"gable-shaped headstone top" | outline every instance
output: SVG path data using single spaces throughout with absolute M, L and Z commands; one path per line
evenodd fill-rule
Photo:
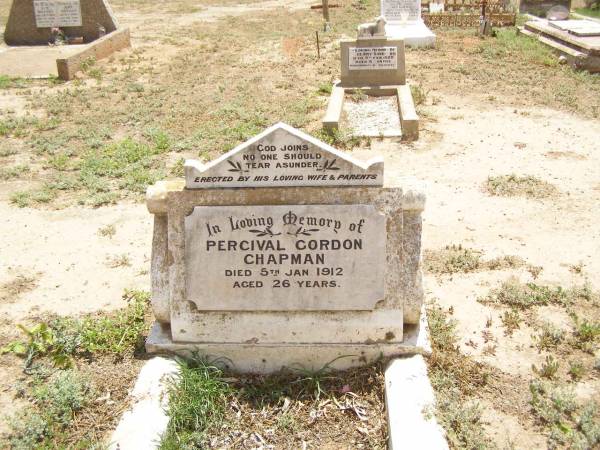
M 210 163 L 204 164 L 196 160 L 188 160 L 185 164 L 186 189 L 306 186 L 383 186 L 384 161 L 380 156 L 364 162 L 354 159 L 323 142 L 301 131 L 282 123 L 278 123 Z

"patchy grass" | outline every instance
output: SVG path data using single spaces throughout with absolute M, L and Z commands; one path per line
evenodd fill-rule
M 582 15 L 584 15 L 590 17 L 600 18 L 600 7 L 595 7 L 597 8 L 576 8 L 575 11 L 576 12 Z
M 15 77 L 8 77 L 10 76 L 0 74 L 0 89 L 24 88 L 28 86 L 28 80 L 26 79 Z
M 113 268 L 125 267 L 129 267 L 131 266 L 131 262 L 130 257 L 126 254 L 122 254 L 120 255 L 116 255 L 111 257 L 107 259 L 107 263 L 108 267 Z
M 600 443 L 600 422 L 598 412 L 598 403 L 591 401 L 583 404 L 577 401 L 573 387 L 545 381 L 533 380 L 530 385 L 532 411 L 538 422 L 546 428 L 548 435 L 548 448 L 560 448 L 587 449 L 596 448 Z
M 536 199 L 542 199 L 558 194 L 557 188 L 553 185 L 537 178 L 532 176 L 520 176 L 512 174 L 490 177 L 488 177 L 485 187 L 486 191 L 491 195 L 508 197 L 519 196 Z
M 88 315 L 81 318 L 59 317 L 30 327 L 20 326 L 27 339 L 11 342 L 0 351 L 3 365 L 16 365 L 14 353 L 26 359 L 24 374 L 13 381 L 17 395 L 27 404 L 7 419 L 8 431 L 0 437 L 0 447 L 19 449 L 95 449 L 106 448 L 105 440 L 108 432 L 114 429 L 124 409 L 129 392 L 139 372 L 141 362 L 134 359 L 134 355 L 143 343 L 143 335 L 147 329 L 149 315 L 147 309 L 148 294 L 129 290 L 123 297 L 128 303 L 125 309 L 106 315 L 98 316 Z
M 267 376 L 232 374 L 220 369 L 224 361 L 208 361 L 198 357 L 181 362 L 181 374 L 172 381 L 169 391 L 169 427 L 161 443 L 161 449 L 199 448 L 210 447 L 227 448 L 244 448 L 256 446 L 257 442 L 276 448 L 340 448 L 350 445 L 354 448 L 386 449 L 386 424 L 383 389 L 383 370 L 386 360 L 371 366 L 340 372 L 331 370 L 328 365 L 314 372 L 299 368 L 286 370 Z
M 589 285 L 577 286 L 567 289 L 543 285 L 539 285 L 535 283 L 521 283 L 516 277 L 511 277 L 498 288 L 492 289 L 487 296 L 478 298 L 478 301 L 484 304 L 506 305 L 516 309 L 525 310 L 537 306 L 555 305 L 566 306 L 580 300 L 588 302 L 596 301 L 597 295 L 593 293 Z
M 429 375 L 436 394 L 436 406 L 435 413 L 436 417 L 447 433 L 447 440 L 452 448 L 492 448 L 493 444 L 490 438 L 486 433 L 482 419 L 480 407 L 473 397 L 477 391 L 488 384 L 490 379 L 490 373 L 484 365 L 475 362 L 460 353 L 458 346 L 458 338 L 455 328 L 457 323 L 448 319 L 444 311 L 436 305 L 428 309 L 428 315 L 430 334 L 432 341 L 433 353 L 429 360 Z
M 30 328 L 19 326 L 28 339 L 24 341 L 15 341 L 2 348 L 1 353 L 13 353 L 23 357 L 25 361 L 25 368 L 29 370 L 35 359 L 42 357 L 49 357 L 57 367 L 70 367 L 73 361 L 72 357 L 87 354 L 108 354 L 121 355 L 139 348 L 143 343 L 143 335 L 147 329 L 146 319 L 148 311 L 149 294 L 141 291 L 126 291 L 123 297 L 127 304 L 125 309 L 112 314 L 99 316 L 87 316 L 81 319 L 65 318 L 59 318 L 46 322 L 42 322 Z
M 519 58 L 530 64 L 539 66 L 554 67 L 558 66 L 558 59 L 551 49 L 535 39 L 522 35 L 518 34 L 514 28 L 497 28 L 495 38 L 483 40 L 477 50 L 481 53 L 484 58 L 489 61 L 493 61 L 499 59 L 505 59 Z
M 330 50 L 343 34 L 353 32 L 365 13 L 375 13 L 378 5 L 369 3 L 367 12 L 350 3 L 332 12 L 336 23 L 335 31 L 322 35 L 323 57 L 317 61 L 314 45 L 314 31 L 322 26 L 320 15 L 308 9 L 280 13 L 276 11 L 258 11 L 247 15 L 224 17 L 212 22 L 185 25 L 185 33 L 167 26 L 156 31 L 156 39 L 170 49 L 176 41 L 178 48 L 158 64 L 144 47 L 108 60 L 85 62 L 85 76 L 97 79 L 96 83 L 72 82 L 59 89 L 41 89 L 42 93 L 27 96 L 31 108 L 46 113 L 49 119 L 30 121 L 7 118 L 0 121 L 0 134 L 20 139 L 44 166 L 43 179 L 53 194 L 50 204 L 63 206 L 75 203 L 99 207 L 126 198 L 141 200 L 147 185 L 172 173 L 180 175 L 179 167 L 167 167 L 168 162 L 182 157 L 178 153 L 206 160 L 216 157 L 280 120 L 313 134 L 320 133 L 323 99 L 317 92 L 318 86 L 331 85 L 332 73 L 339 69 L 338 52 Z M 15 193 L 14 203 L 19 206 L 40 206 L 45 203 L 35 200 L 36 192 Z M 172 6 L 149 1 L 136 3 L 170 15 Z M 174 14 L 180 14 L 191 6 L 188 1 L 180 1 Z M 352 146 L 357 141 L 334 135 L 334 141 Z M 296 51 L 286 54 L 284 42 L 294 39 Z M 233 31 L 226 45 L 221 39 L 224 27 Z M 134 8 L 128 2 L 121 7 Z
M 39 278 L 39 274 L 35 275 L 28 275 L 18 274 L 15 278 L 0 285 L 0 301 L 14 302 L 18 297 L 27 292 L 32 290 L 37 286 L 37 282 Z
M 54 448 L 64 445 L 64 440 L 74 420 L 75 415 L 90 403 L 94 394 L 89 380 L 75 370 L 57 371 L 51 375 L 44 373 L 39 373 L 34 378 L 28 390 L 29 399 L 32 405 L 22 410 L 8 421 L 10 429 L 5 444 L 9 444 L 12 449 Z M 79 443 L 80 448 L 90 443 L 84 441 Z
M 449 245 L 442 249 L 438 250 L 426 250 L 424 253 L 424 260 L 425 270 L 430 273 L 441 274 L 468 273 L 483 270 L 501 270 L 521 267 L 526 265 L 525 261 L 520 257 L 508 255 L 487 260 L 483 259 L 483 252 L 458 245 Z
M 24 191 L 17 191 L 12 193 L 9 198 L 11 203 L 21 208 L 49 203 L 57 197 L 57 191 L 50 186 L 47 185 L 39 189 Z

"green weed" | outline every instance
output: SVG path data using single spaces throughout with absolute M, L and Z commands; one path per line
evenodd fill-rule
M 573 361 L 571 361 L 569 366 L 569 370 L 568 372 L 571 377 L 573 381 L 578 381 L 582 379 L 585 374 L 585 368 L 583 364 L 579 362 Z
M 446 436 L 451 448 L 466 448 L 475 449 L 492 448 L 493 444 L 490 438 L 486 435 L 479 405 L 469 398 L 481 385 L 486 385 L 489 375 L 483 370 L 481 365 L 474 363 L 460 353 L 457 346 L 458 338 L 455 328 L 456 324 L 453 320 L 449 320 L 441 308 L 435 306 L 428 310 L 429 329 L 432 341 L 433 353 L 429 360 L 429 375 L 436 394 L 435 416 L 446 431 Z
M 27 80 L 22 78 L 8 77 L 10 76 L 0 74 L 0 89 L 23 88 L 27 86 Z
M 27 337 L 27 341 L 15 341 L 2 348 L 1 353 L 11 352 L 24 357 L 26 370 L 30 367 L 34 359 L 41 356 L 50 356 L 55 365 L 62 368 L 72 366 L 72 357 L 78 354 L 92 353 L 124 354 L 124 352 L 134 350 L 141 345 L 146 327 L 145 319 L 149 297 L 148 293 L 141 291 L 128 291 L 123 296 L 128 303 L 126 308 L 113 314 L 105 316 L 87 316 L 82 319 L 64 318 L 57 318 L 48 323 L 43 322 L 29 329 L 21 325 L 19 327 Z
M 327 83 L 322 83 L 320 84 L 318 89 L 318 93 L 322 95 L 331 95 L 333 88 L 333 86 L 331 82 L 325 82 Z
M 597 343 L 600 342 L 600 322 L 592 321 L 585 319 L 581 320 L 574 312 L 571 316 L 573 320 L 575 328 L 574 335 L 574 345 L 582 350 L 593 354 Z

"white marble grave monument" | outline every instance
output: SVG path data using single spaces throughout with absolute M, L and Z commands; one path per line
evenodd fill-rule
M 426 26 L 421 17 L 421 0 L 381 0 L 381 15 L 387 20 L 386 31 L 389 38 L 403 39 L 406 47 L 429 47 L 434 45 L 436 37 L 434 33 Z
M 421 265 L 421 216 L 425 199 L 419 183 L 406 179 L 384 180 L 384 161 L 379 157 L 363 163 L 298 130 L 279 123 L 207 165 L 187 160 L 185 182 L 159 182 L 148 189 L 147 206 L 155 217 L 152 256 L 152 302 L 156 321 L 146 342 L 148 352 L 199 353 L 211 358 L 221 358 L 235 370 L 265 373 L 296 365 L 317 369 L 336 359 L 334 367 L 343 368 L 366 363 L 382 356 L 421 353 L 427 350 L 421 311 L 423 300 Z

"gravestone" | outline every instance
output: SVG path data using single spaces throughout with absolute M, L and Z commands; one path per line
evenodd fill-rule
M 394 38 L 403 39 L 406 47 L 426 47 L 434 45 L 436 37 L 423 21 L 421 17 L 421 0 L 381 0 L 380 6 L 381 14 L 387 21 L 386 32 L 390 38 Z
M 385 19 L 381 17 L 373 24 L 366 24 L 359 26 L 357 40 L 340 40 L 341 58 L 341 87 L 393 86 L 406 84 L 404 42 L 400 39 L 388 39 L 385 33 Z
M 536 16 L 553 20 L 563 20 L 568 19 L 571 7 L 571 0 L 521 0 L 519 4 L 519 12 L 523 14 L 530 14 Z
M 5 42 L 9 45 L 46 45 L 52 38 L 52 28 L 60 28 L 64 33 L 66 37 L 82 37 L 85 43 L 91 42 L 117 29 L 118 25 L 110 6 L 106 0 L 14 0 L 11 7 L 9 17 L 4 34 Z
M 419 184 L 406 178 L 384 184 L 384 163 L 380 157 L 363 163 L 298 130 L 279 123 L 207 165 L 187 160 L 185 181 L 160 182 L 148 189 L 147 206 L 155 217 L 152 256 L 152 302 L 156 321 L 146 342 L 148 352 L 198 353 L 225 361 L 237 371 L 268 372 L 295 365 L 317 369 L 336 359 L 335 368 L 355 366 L 383 356 L 426 352 L 421 313 L 423 298 L 421 266 L 421 213 L 424 207 L 424 194 Z

